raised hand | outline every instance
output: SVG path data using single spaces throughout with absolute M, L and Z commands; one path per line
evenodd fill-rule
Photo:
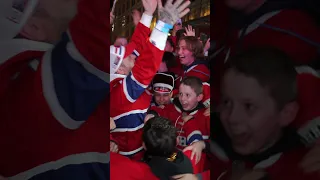
M 158 0 L 158 11 L 159 19 L 163 22 L 172 25 L 174 25 L 177 21 L 179 19 L 186 15 L 190 10 L 191 9 L 187 8 L 190 4 L 190 1 L 187 1 L 183 2 L 183 0 L 176 0 L 174 4 L 173 2 L 172 4 L 173 0 L 168 0 L 163 8 L 161 0 Z
M 189 27 L 185 27 L 186 34 L 185 32 L 184 35 L 186 36 L 195 36 L 195 29 L 192 29 L 194 28 L 190 25 L 187 26 Z
M 145 11 L 144 13 L 150 16 L 154 16 L 153 15 L 157 7 L 158 2 L 156 1 L 158 0 L 142 0 L 143 6 Z

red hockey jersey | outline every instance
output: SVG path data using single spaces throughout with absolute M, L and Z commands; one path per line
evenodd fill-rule
M 181 150 L 182 150 L 189 145 L 194 142 L 208 139 L 210 134 L 210 116 L 204 116 L 203 114 L 205 110 L 205 108 L 197 108 L 194 110 L 190 112 L 184 112 L 181 107 L 182 106 L 179 106 L 176 99 L 173 104 L 171 104 L 167 106 L 163 109 L 160 108 L 154 109 L 158 114 L 159 115 L 168 119 L 172 121 L 174 124 L 177 130 L 178 142 L 177 148 Z M 185 115 L 184 114 L 193 116 L 193 118 L 186 122 L 181 118 Z
M 320 139 L 320 98 L 319 94 L 320 90 L 320 73 L 311 68 L 307 66 L 303 66 L 295 68 L 299 74 L 297 77 L 298 91 L 298 102 L 300 107 L 296 118 L 293 125 L 299 129 L 299 133 L 303 138 L 306 144 L 312 144 Z
M 297 149 L 283 153 L 279 153 L 271 156 L 265 160 L 261 161 L 257 163 L 234 161 L 229 160 L 222 149 L 217 145 L 213 150 L 215 154 L 210 159 L 211 163 L 211 167 L 210 180 L 229 180 L 235 163 L 244 163 L 245 168 L 255 170 L 261 170 L 267 173 L 268 177 L 273 180 L 284 180 L 282 179 L 299 180 L 306 179 L 311 180 L 315 180 L 319 179 L 318 173 L 314 173 L 308 174 L 304 173 L 299 164 L 307 151 L 306 149 Z
M 229 58 L 242 49 L 252 46 L 269 46 L 276 47 L 285 52 L 294 60 L 297 65 L 305 65 L 313 62 L 319 55 L 318 50 L 320 46 L 320 35 L 318 25 L 314 22 L 313 18 L 303 11 L 295 9 L 277 7 L 283 4 L 270 2 L 268 11 L 259 10 L 253 14 L 260 15 L 255 17 L 248 15 L 247 20 L 253 19 L 252 23 L 239 27 L 238 26 L 232 28 L 230 14 L 222 14 L 226 12 L 220 12 L 222 8 L 218 5 L 222 2 L 214 2 L 220 10 L 216 11 L 221 14 L 214 14 L 218 18 L 213 18 L 214 21 L 210 23 L 215 27 L 224 27 L 220 30 L 216 30 L 220 28 L 214 28 L 211 33 L 216 39 L 211 38 L 212 45 L 214 41 L 215 46 L 212 63 L 212 81 L 211 85 L 220 86 L 220 80 L 223 74 L 225 66 L 224 64 Z M 275 9 L 273 12 L 271 8 Z
M 127 76 L 121 76 L 111 81 L 111 100 L 110 115 L 114 120 L 117 128 L 111 131 L 113 137 L 119 145 L 119 153 L 126 156 L 134 157 L 136 159 L 141 159 L 143 150 L 141 137 L 145 114 L 150 106 L 152 95 L 146 89 L 150 84 L 160 65 L 164 51 L 159 49 L 148 40 L 148 37 L 150 33 L 150 29 L 145 24 L 151 24 L 152 17 L 146 20 L 143 15 L 142 18 L 135 31 L 132 38 L 135 43 L 140 43 L 141 49 L 140 55 L 136 61 L 131 73 Z M 168 35 L 162 32 L 163 36 L 157 38 L 155 43 L 160 44 L 165 44 Z M 150 40 L 156 39 L 151 34 Z M 146 23 L 143 21 L 149 21 Z
M 64 34 L 60 42 L 46 52 L 40 50 L 36 51 L 32 46 L 38 44 L 41 48 L 42 43 L 26 40 L 14 39 L 25 46 L 18 54 L 14 54 L 0 66 L 0 112 L 1 116 L 0 127 L 0 160 L 0 174 L 11 179 L 87 179 L 91 179 L 98 176 L 102 179 L 106 179 L 109 175 L 107 170 L 109 161 L 107 153 L 108 149 L 109 136 L 107 131 L 109 114 L 108 108 L 109 80 L 109 66 L 107 53 L 109 32 L 109 20 L 105 14 L 108 10 L 108 2 L 99 0 L 94 1 L 84 0 L 79 2 L 78 14 L 70 24 L 68 32 Z

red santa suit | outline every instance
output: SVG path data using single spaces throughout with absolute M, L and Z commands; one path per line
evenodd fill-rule
M 68 33 L 64 33 L 62 39 L 53 47 L 29 40 L 23 39 L 7 40 L 8 50 L 1 48 L 2 63 L 0 67 L 0 112 L 1 116 L 0 127 L 0 160 L 0 174 L 11 179 L 95 179 L 108 179 L 109 175 L 108 169 L 109 165 L 108 147 L 109 137 L 107 130 L 109 114 L 107 110 L 109 106 L 107 97 L 109 93 L 109 66 L 108 61 L 109 55 L 105 52 L 108 46 L 109 28 L 109 20 L 105 14 L 108 10 L 108 2 L 100 0 L 91 1 L 83 0 L 78 3 L 78 13 L 69 26 Z M 13 9 L 7 7 L 9 11 Z
M 135 43 L 137 47 L 139 46 L 142 48 L 136 48 L 141 55 L 137 59 L 133 68 L 129 75 L 124 76 L 113 74 L 117 78 L 112 79 L 111 86 L 111 104 L 110 115 L 114 120 L 117 128 L 111 131 L 113 138 L 117 141 L 120 154 L 137 159 L 141 159 L 143 155 L 142 138 L 141 138 L 145 115 L 150 105 L 152 95 L 147 89 L 158 69 L 161 63 L 168 34 L 160 31 L 156 28 L 152 31 L 150 38 L 148 39 L 149 31 L 150 33 L 149 27 L 151 23 L 152 17 L 145 14 L 143 14 L 142 18 L 136 29 L 135 33 L 133 35 L 132 39 L 136 39 Z

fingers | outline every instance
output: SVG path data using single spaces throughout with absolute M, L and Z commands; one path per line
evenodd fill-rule
M 198 164 L 201 159 L 201 155 L 202 153 L 201 152 L 197 152 L 196 157 L 196 164 Z
M 162 1 L 161 0 L 157 0 L 158 4 L 158 9 L 159 9 L 163 8 Z
M 187 8 L 179 14 L 179 18 L 181 18 L 185 16 L 185 15 L 191 11 L 189 10 L 191 9 Z
M 193 150 L 193 147 L 191 146 L 187 146 L 187 147 L 183 149 L 183 152 L 190 151 L 188 150 Z
M 195 149 L 193 149 L 191 154 L 191 158 L 190 156 L 191 160 L 193 160 L 195 155 L 196 155 Z
M 174 0 L 167 0 L 165 4 L 165 7 L 168 3 L 169 4 L 171 5 L 173 1 Z M 161 1 L 162 0 L 160 0 L 160 1 Z
M 114 142 L 110 142 L 110 151 L 113 152 L 118 152 L 118 147 Z
M 176 0 L 174 4 L 173 3 L 173 8 L 178 9 L 176 10 L 180 9 L 178 8 L 181 4 L 183 1 L 184 0 Z M 178 12 L 179 12 L 179 11 L 178 10 Z
M 191 2 L 189 1 L 184 2 L 181 6 L 180 5 L 177 9 L 178 12 L 182 12 L 184 10 L 189 6 Z

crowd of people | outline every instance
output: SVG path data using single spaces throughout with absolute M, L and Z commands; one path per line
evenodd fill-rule
M 152 1 L 142 1 L 145 12 L 133 10 L 132 17 L 136 27 L 132 37 L 117 37 L 110 49 L 111 58 L 110 67 L 114 68 L 111 80 L 110 142 L 111 160 L 111 179 L 215 179 L 219 180 L 300 179 L 320 180 L 319 122 L 320 112 L 320 99 L 318 95 L 320 88 L 319 64 L 320 30 L 313 13 L 309 11 L 307 3 L 299 0 L 285 0 L 281 2 L 273 0 L 248 0 L 244 1 L 228 0 L 212 2 L 213 7 L 210 39 L 204 42 L 200 40 L 191 25 L 182 26 L 181 17 L 173 18 L 171 0 L 163 7 L 167 13 L 163 14 L 162 4 L 158 5 L 159 14 L 157 24 L 154 29 L 150 31 L 150 24 L 156 5 L 151 7 Z M 177 12 L 182 10 L 178 5 L 181 1 L 176 1 Z M 122 172 L 122 167 L 128 167 L 126 173 Z M 111 24 L 114 16 L 111 12 Z
M 37 180 L 48 179 L 71 180 L 143 179 L 222 180 L 283 180 L 320 179 L 320 82 L 319 67 L 320 27 L 312 10 L 319 6 L 310 0 L 224 0 L 212 2 L 210 39 L 204 39 L 189 25 L 183 26 L 182 18 L 190 12 L 190 1 L 180 0 L 142 0 L 144 12 L 132 11 L 132 17 L 136 27 L 132 37 L 120 37 L 110 46 L 110 25 L 115 17 L 106 0 L 2 0 L 0 8 L 0 115 L 0 179 L 24 180 L 28 179 Z M 150 30 L 152 20 L 157 12 L 157 24 Z M 105 51 L 110 47 L 110 56 Z M 108 20 L 107 13 L 111 12 Z

